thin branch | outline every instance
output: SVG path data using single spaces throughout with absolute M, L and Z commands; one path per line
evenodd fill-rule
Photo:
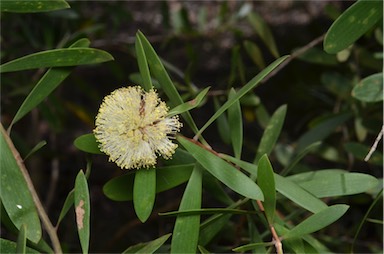
M 384 125 L 383 125 L 381 130 L 375 140 L 375 141 L 366 157 L 365 156 L 364 161 L 366 161 L 367 162 L 370 158 L 374 152 L 377 148 L 377 146 L 382 137 L 384 133 Z
M 261 83 L 265 83 L 266 82 L 280 71 L 293 60 L 298 57 L 302 55 L 308 50 L 312 48 L 321 42 L 322 42 L 325 36 L 325 34 L 323 34 L 312 41 L 306 45 L 302 47 L 298 50 L 292 53 L 291 56 L 282 63 L 265 77 L 261 82 Z
M 275 245 L 276 250 L 277 254 L 283 254 L 282 242 L 281 242 L 280 238 L 277 233 L 273 225 L 268 221 L 268 222 L 272 236 L 274 245 Z M 265 214 L 264 212 L 265 210 L 263 205 L 261 201 L 260 200 L 256 200 L 256 202 L 260 210 Z
M 0 128 L 3 135 L 8 145 L 11 150 L 16 161 L 22 173 L 27 184 L 27 186 L 32 196 L 33 201 L 37 209 L 38 213 L 47 232 L 51 240 L 53 248 L 55 253 L 62 253 L 60 242 L 58 238 L 57 233 L 47 214 L 46 213 L 42 204 L 35 189 L 29 174 L 19 153 L 15 147 L 12 141 L 0 122 Z

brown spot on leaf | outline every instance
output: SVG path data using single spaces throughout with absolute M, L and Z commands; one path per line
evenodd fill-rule
M 84 203 L 83 199 L 82 201 L 81 199 L 78 205 L 77 205 L 75 210 L 76 216 L 76 220 L 78 229 L 82 229 L 84 225 L 83 224 L 84 217 L 85 211 L 83 207 Z
M 188 105 L 189 104 L 193 106 L 197 103 L 196 99 L 191 99 L 193 100 L 188 101 Z

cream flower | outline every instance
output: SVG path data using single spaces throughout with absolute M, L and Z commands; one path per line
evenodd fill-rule
M 105 97 L 100 107 L 99 112 L 96 118 L 94 133 L 97 140 L 100 144 L 99 147 L 101 151 L 109 155 L 109 160 L 115 162 L 119 167 L 127 169 L 136 168 L 147 168 L 156 164 L 157 154 L 166 159 L 170 159 L 178 145 L 170 141 L 182 126 L 177 116 L 166 117 L 169 109 L 165 103 L 159 99 L 157 93 L 153 89 L 146 93 L 140 86 L 132 86 L 118 89 Z

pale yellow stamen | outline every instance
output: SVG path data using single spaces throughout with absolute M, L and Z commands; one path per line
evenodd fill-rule
M 178 145 L 169 140 L 179 131 L 182 126 L 177 116 L 167 117 L 168 109 L 165 103 L 159 99 L 157 93 L 153 90 L 146 92 L 139 86 L 122 88 L 118 89 L 105 97 L 100 107 L 99 112 L 96 118 L 94 133 L 96 138 L 100 144 L 100 150 L 110 156 L 109 160 L 115 162 L 119 167 L 127 169 L 149 167 L 154 166 L 158 155 L 166 159 L 170 159 Z

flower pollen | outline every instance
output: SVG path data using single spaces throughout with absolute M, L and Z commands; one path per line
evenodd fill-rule
M 179 121 L 178 116 L 166 117 L 169 109 L 165 103 L 160 100 L 156 91 L 152 89 L 146 93 L 140 86 L 132 86 L 118 89 L 114 91 L 109 95 L 105 97 L 100 107 L 95 124 L 94 134 L 99 144 L 100 150 L 109 156 L 109 161 L 113 161 L 120 167 L 124 169 L 141 168 L 147 168 L 155 165 L 157 156 L 161 156 L 166 159 L 171 158 L 178 145 L 170 141 L 183 125 Z

